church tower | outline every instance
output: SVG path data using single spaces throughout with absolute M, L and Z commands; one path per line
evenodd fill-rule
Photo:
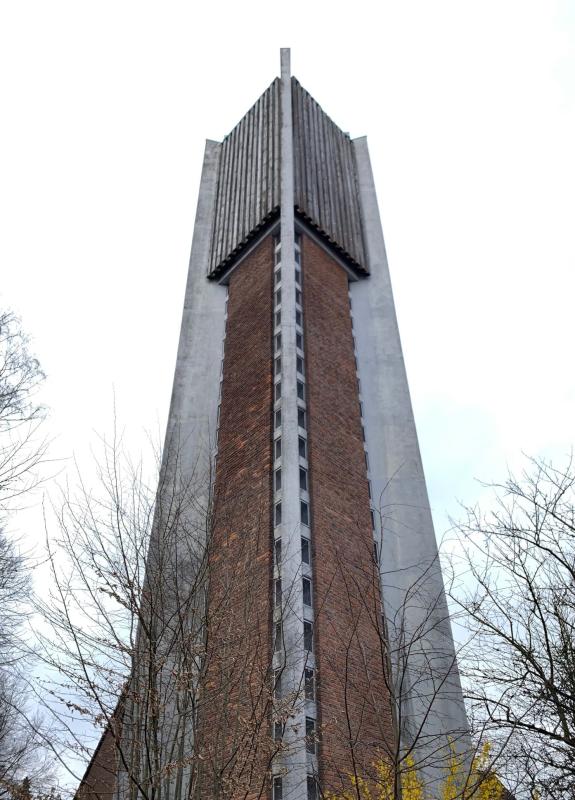
M 206 555 L 201 567 L 181 558 L 183 580 L 193 582 L 201 568 L 202 604 L 190 604 L 190 613 L 202 616 L 195 634 L 201 641 L 189 673 L 194 685 L 193 709 L 183 722 L 178 687 L 158 711 L 158 735 L 166 740 L 171 760 L 160 766 L 162 793 L 176 800 L 193 795 L 203 798 L 265 797 L 275 800 L 314 800 L 326 793 L 340 794 L 359 778 L 373 784 L 381 779 L 382 765 L 401 766 L 402 753 L 411 749 L 420 776 L 431 784 L 441 777 L 450 741 L 461 751 L 467 746 L 467 726 L 443 584 L 408 387 L 366 139 L 344 134 L 290 73 L 290 50 L 281 50 L 281 74 L 222 142 L 208 141 L 206 145 L 164 456 L 163 476 L 177 474 L 179 483 L 194 484 L 194 498 L 177 538 L 185 551 L 187 530 L 203 531 Z M 130 759 L 115 757 L 116 794 L 139 797 L 154 768 L 140 769 L 138 782 L 129 777 Z M 134 701 L 129 700 L 117 748 L 108 734 L 108 758 L 129 738 L 131 759 L 143 759 L 135 721 Z M 161 564 L 152 541 L 149 569 L 169 588 L 174 577 Z M 164 685 L 178 680 L 169 656 L 162 667 Z M 90 774 L 84 779 L 82 793 L 92 795 Z

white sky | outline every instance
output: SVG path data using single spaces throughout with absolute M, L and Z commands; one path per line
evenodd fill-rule
M 444 512 L 457 513 L 456 498 L 473 503 L 480 491 L 473 478 L 500 478 L 523 450 L 531 454 L 568 452 L 575 439 L 575 378 L 572 365 L 575 246 L 575 3 L 541 0 L 326 2 L 174 2 L 3 1 L 0 5 L 0 303 L 20 313 L 47 375 L 42 398 L 52 410 L 48 426 L 55 457 L 87 452 L 96 432 L 111 431 L 113 386 L 120 420 L 134 431 L 165 429 L 205 137 L 222 139 L 278 73 L 280 46 L 291 46 L 293 72 L 333 119 L 353 136 L 368 134 L 415 412 L 438 532 L 445 528 Z M 32 515 L 12 520 L 13 528 L 40 537 Z

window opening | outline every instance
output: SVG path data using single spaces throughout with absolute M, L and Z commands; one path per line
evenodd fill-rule
M 311 622 L 304 621 L 304 649 L 310 653 L 313 649 L 313 627 Z
M 310 668 L 305 668 L 304 677 L 305 699 L 313 701 L 315 700 L 315 685 L 314 670 Z
M 311 607 L 312 606 L 311 585 L 311 581 L 307 578 L 304 577 L 302 580 L 302 584 L 303 600 L 304 605 Z
M 317 785 L 316 780 L 314 776 L 307 776 L 307 800 L 317 800 Z M 281 800 L 281 796 L 279 799 L 274 796 L 274 800 Z
M 273 690 L 275 698 L 281 698 L 282 694 L 282 685 L 281 681 L 282 675 L 282 671 L 277 669 L 274 673 L 274 686 Z
M 309 717 L 306 717 L 305 725 L 306 727 L 306 751 L 311 754 L 315 754 L 316 750 L 315 729 L 315 720 Z
M 310 542 L 307 538 L 301 537 L 301 554 L 302 562 L 309 565 L 310 563 Z

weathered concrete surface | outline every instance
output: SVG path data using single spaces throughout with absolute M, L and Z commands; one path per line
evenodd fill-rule
M 209 471 L 211 458 L 215 445 L 220 371 L 225 323 L 226 288 L 206 279 L 212 229 L 218 160 L 221 144 L 207 140 L 192 245 L 178 350 L 165 445 L 166 453 L 179 444 L 182 459 L 181 468 L 185 473 L 205 474 Z
M 407 679 L 409 690 L 400 697 L 401 733 L 406 744 L 417 739 L 417 756 L 427 777 L 437 777 L 442 760 L 432 755 L 452 737 L 462 750 L 469 746 L 468 727 L 461 690 L 436 543 L 402 351 L 384 242 L 366 139 L 354 140 L 366 250 L 371 277 L 350 284 L 359 375 L 373 488 L 372 493 L 381 551 L 381 587 L 391 642 L 396 682 Z M 402 660 L 407 654 L 407 644 L 411 644 L 408 671 Z

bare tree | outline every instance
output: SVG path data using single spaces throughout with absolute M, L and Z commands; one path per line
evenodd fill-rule
M 47 790 L 54 776 L 49 755 L 44 745 L 44 736 L 41 718 L 30 709 L 30 701 L 27 683 L 14 671 L 2 669 L 0 673 L 0 798 L 17 796 L 23 780 L 27 780 L 27 784 L 34 793 Z
M 16 550 L 15 544 L 0 529 L 0 668 L 5 669 L 16 663 L 22 656 L 21 650 L 18 646 L 18 637 L 19 629 L 25 616 L 25 605 L 29 599 L 30 583 L 30 575 L 27 569 L 23 558 Z
M 267 792 L 271 760 L 281 747 L 271 733 L 272 708 L 276 702 L 275 683 L 280 677 L 271 670 L 271 645 L 267 620 L 251 587 L 262 579 L 262 562 L 252 561 L 248 552 L 252 537 L 230 529 L 226 523 L 233 504 L 249 505 L 249 497 L 228 498 L 222 505 L 212 495 L 212 476 L 199 470 L 182 475 L 177 446 L 164 461 L 158 488 L 152 475 L 148 483 L 141 464 L 133 465 L 126 456 L 118 436 L 103 445 L 103 456 L 97 465 L 98 480 L 89 487 L 78 473 L 78 490 L 64 489 L 59 501 L 53 503 L 57 532 L 46 537 L 51 576 L 49 596 L 36 602 L 43 622 L 37 629 L 37 643 L 46 671 L 37 694 L 56 721 L 51 743 L 68 770 L 79 780 L 93 751 L 95 734 L 102 736 L 108 782 L 84 780 L 79 791 L 85 796 L 110 795 L 117 790 L 124 797 L 175 799 L 197 796 L 209 786 L 210 797 L 248 796 L 258 775 L 266 776 L 258 792 Z M 212 580 L 217 556 L 210 544 L 216 530 L 223 531 L 217 546 L 233 548 L 234 560 Z M 244 524 L 269 541 L 269 516 L 252 504 Z M 243 558 L 248 567 L 239 573 L 232 566 Z M 258 646 L 246 649 L 248 639 Z
M 51 778 L 39 730 L 41 721 L 29 708 L 29 695 L 23 674 L 28 663 L 22 638 L 22 626 L 27 614 L 31 582 L 28 562 L 18 551 L 17 545 L 0 526 L 0 796 L 14 793 L 25 777 L 34 791 Z M 36 470 L 45 455 L 46 443 L 37 439 L 38 427 L 43 417 L 43 410 L 35 399 L 36 391 L 44 377 L 38 361 L 30 353 L 28 340 L 17 317 L 10 312 L 1 312 L 0 317 L 0 512 L 5 516 L 10 509 L 13 500 L 31 489 L 39 481 Z
M 545 460 L 531 459 L 519 479 L 512 475 L 502 484 L 494 485 L 495 501 L 490 509 L 467 508 L 467 519 L 458 525 L 460 549 L 454 570 L 459 577 L 451 592 L 470 634 L 464 662 L 467 692 L 474 721 L 487 731 L 493 741 L 508 740 L 501 768 L 517 788 L 518 797 L 532 793 L 553 800 L 575 796 L 575 468 L 572 459 L 562 469 Z
M 44 377 L 39 362 L 29 351 L 29 340 L 22 328 L 20 320 L 11 312 L 0 312 L 0 510 L 5 510 L 10 501 L 30 490 L 38 480 L 36 469 L 45 456 L 46 442 L 38 439 L 38 427 L 44 415 L 44 409 L 36 401 L 36 392 Z

